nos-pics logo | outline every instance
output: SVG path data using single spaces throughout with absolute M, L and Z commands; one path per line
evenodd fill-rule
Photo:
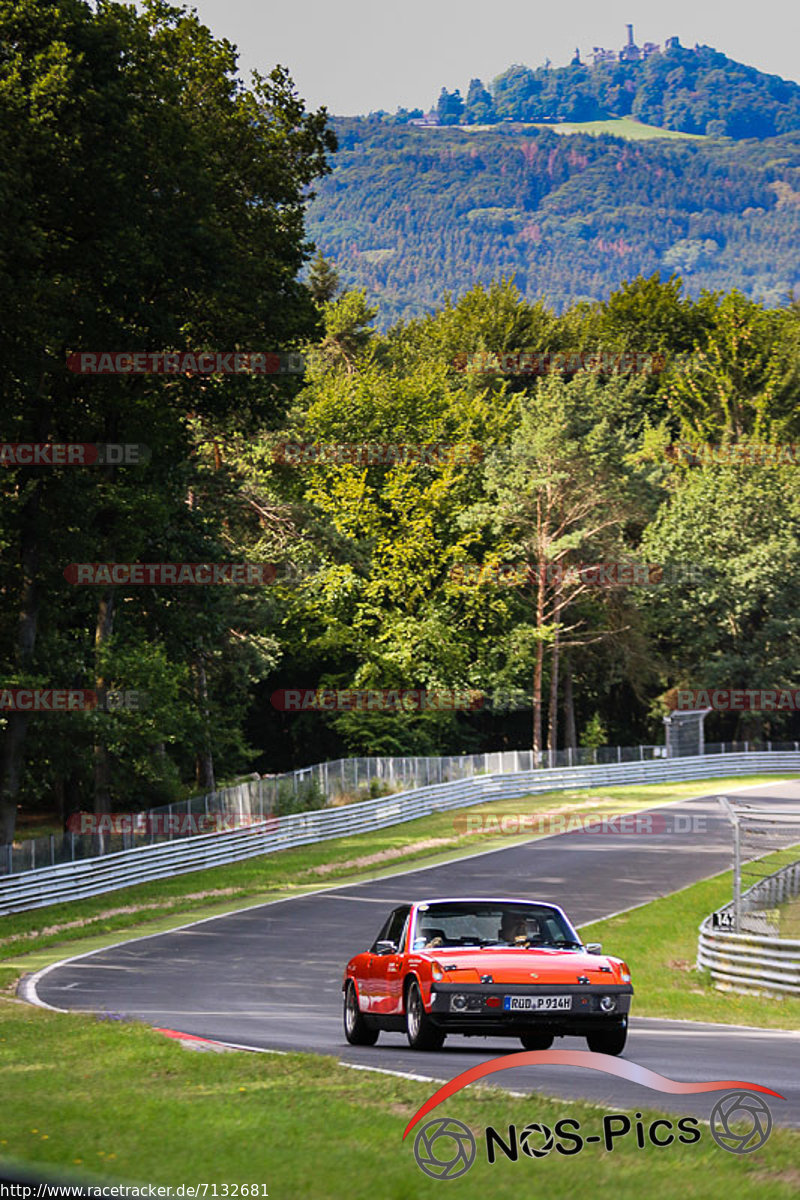
M 404 1138 L 432 1109 L 480 1077 L 516 1066 L 558 1063 L 602 1071 L 668 1094 L 694 1094 L 714 1091 L 726 1093 L 714 1104 L 709 1121 L 710 1134 L 718 1146 L 734 1155 L 749 1154 L 764 1146 L 772 1130 L 772 1114 L 761 1092 L 785 1100 L 782 1095 L 762 1085 L 736 1080 L 721 1080 L 704 1083 L 680 1083 L 633 1063 L 589 1052 L 569 1051 L 542 1051 L 508 1055 L 473 1067 L 439 1088 L 411 1119 L 404 1133 Z M 518 1128 L 514 1123 L 500 1130 L 488 1125 L 484 1131 L 486 1160 L 490 1164 L 505 1159 L 515 1162 L 545 1157 L 553 1153 L 564 1156 L 576 1155 L 591 1143 L 601 1144 L 610 1153 L 621 1143 L 640 1150 L 698 1143 L 703 1134 L 699 1117 L 642 1119 L 642 1113 L 604 1113 L 598 1131 L 583 1131 L 575 1118 L 561 1118 L 551 1127 L 537 1122 Z M 476 1136 L 466 1123 L 444 1116 L 429 1120 L 416 1131 L 413 1150 L 418 1166 L 431 1178 L 446 1180 L 458 1178 L 468 1172 L 476 1160 L 478 1149 Z
M 643 1122 L 638 1111 L 633 1119 L 623 1112 L 603 1115 L 601 1133 L 582 1134 L 580 1122 L 572 1118 L 557 1120 L 552 1128 L 542 1123 L 529 1123 L 520 1129 L 513 1124 L 500 1131 L 489 1125 L 484 1131 L 487 1162 L 491 1165 L 501 1160 L 520 1161 L 520 1154 L 532 1160 L 547 1157 L 553 1151 L 565 1157 L 580 1153 L 590 1143 L 601 1143 L 609 1153 L 616 1148 L 617 1140 L 632 1135 L 629 1145 L 641 1150 L 650 1145 L 659 1148 L 673 1145 L 698 1143 L 702 1135 L 697 1117 L 682 1117 L 674 1121 L 661 1117 L 649 1123 Z M 456 1178 L 469 1171 L 477 1156 L 477 1139 L 464 1123 L 453 1118 L 443 1117 L 428 1121 L 417 1133 L 414 1144 L 414 1155 L 419 1166 L 430 1177 L 443 1180 Z M 724 1149 L 737 1154 L 748 1154 L 762 1147 L 770 1135 L 773 1122 L 769 1108 L 760 1097 L 744 1091 L 734 1091 L 719 1100 L 711 1113 L 710 1130 L 715 1142 Z

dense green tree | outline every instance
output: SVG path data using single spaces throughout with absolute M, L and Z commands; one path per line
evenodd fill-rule
M 104 1 L 94 10 L 80 0 L 4 0 L 0 7 L 0 150 L 4 161 L 0 270 L 4 283 L 1 397 L 5 435 L 11 441 L 145 442 L 154 452 L 144 468 L 9 468 L 3 471 L 4 506 L 2 586 L 7 602 L 0 627 L 5 678 L 43 684 L 109 681 L 114 650 L 121 673 L 137 661 L 131 645 L 155 627 L 152 662 L 158 680 L 159 646 L 178 645 L 175 679 L 197 667 L 197 645 L 174 637 L 181 624 L 181 606 L 103 587 L 73 595 L 61 574 L 70 561 L 196 560 L 214 548 L 206 521 L 186 514 L 192 472 L 186 417 L 202 413 L 219 419 L 236 408 L 243 423 L 281 410 L 290 395 L 285 384 L 135 376 L 79 378 L 66 369 L 66 354 L 74 350 L 282 348 L 314 331 L 317 316 L 311 295 L 297 278 L 308 251 L 303 226 L 305 192 L 335 146 L 323 113 L 307 114 L 282 68 L 248 88 L 236 79 L 236 52 L 185 11 L 154 0 L 141 11 Z M 0 750 L 0 843 L 12 837 L 29 721 L 25 713 L 7 715 Z M 126 731 L 132 759 L 140 753 L 142 726 L 93 722 L 96 804 L 107 806 Z M 171 731 L 191 729 L 202 746 L 196 703 L 187 703 Z
M 676 487 L 645 534 L 642 551 L 658 562 L 692 564 L 699 568 L 693 585 L 681 579 L 646 596 L 651 636 L 661 664 L 663 687 L 767 689 L 778 687 L 794 688 L 800 669 L 800 621 L 796 600 L 800 583 L 800 510 L 795 483 L 796 466 L 722 465 L 679 472 Z M 791 714 L 739 713 L 726 735 L 781 737 L 789 728 Z M 714 718 L 718 739 L 725 731 L 718 716 Z
M 679 363 L 665 390 L 671 411 L 682 423 L 684 433 L 712 442 L 739 440 L 746 435 L 767 440 L 778 440 L 800 433 L 798 399 L 800 395 L 800 325 L 796 308 L 771 313 L 734 291 L 710 307 L 708 297 L 703 304 L 708 320 L 686 362 Z
M 446 89 L 442 88 L 436 107 L 438 122 L 442 125 L 454 125 L 459 123 L 462 117 L 464 109 L 464 103 L 458 88 L 452 93 L 448 93 Z
M 464 112 L 465 119 L 468 124 L 492 123 L 495 118 L 493 98 L 480 79 L 475 78 L 470 81 Z
M 587 634 L 582 616 L 576 614 L 578 601 L 590 591 L 592 583 L 575 570 L 571 578 L 568 568 L 594 562 L 619 561 L 626 551 L 621 533 L 636 511 L 634 496 L 622 467 L 628 445 L 623 427 L 608 416 L 600 417 L 596 394 L 601 390 L 596 380 L 584 373 L 572 385 L 555 378 L 548 379 L 520 404 L 519 418 L 509 446 L 488 456 L 485 498 L 465 516 L 466 523 L 488 522 L 501 534 L 510 558 L 530 564 L 531 617 L 527 621 L 533 653 L 530 668 L 533 710 L 532 745 L 535 752 L 541 751 L 545 644 L 552 644 L 551 681 L 551 745 L 554 749 L 560 646 L 581 644 Z M 511 634 L 519 645 L 520 625 Z M 596 636 L 598 629 L 589 629 L 588 637 Z
M 315 300 L 319 304 L 323 304 L 332 300 L 340 287 L 340 281 L 339 276 L 332 263 L 327 260 L 319 251 L 311 265 L 309 275 L 309 287 Z

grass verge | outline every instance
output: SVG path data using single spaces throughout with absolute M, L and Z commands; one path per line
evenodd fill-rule
M 781 937 L 800 941 L 800 896 L 779 906 L 776 912 Z
M 314 890 L 336 882 L 356 882 L 505 846 L 528 840 L 530 835 L 494 837 L 462 831 L 467 815 L 537 814 L 611 816 L 635 812 L 695 796 L 797 778 L 789 774 L 729 778 L 613 788 L 610 793 L 594 789 L 553 792 L 521 799 L 499 801 L 453 810 L 367 833 L 324 842 L 122 889 L 100 896 L 1 917 L 0 922 L 0 963 L 29 972 L 63 957 L 113 943 L 119 934 L 132 936 L 161 932 L 188 920 L 197 920 L 254 904 Z
M 405 1200 L 441 1196 L 442 1182 L 426 1177 L 413 1160 L 413 1131 L 404 1143 L 401 1136 L 409 1119 L 434 1090 L 434 1084 L 346 1069 L 329 1056 L 191 1053 L 141 1024 L 103 1022 L 90 1015 L 57 1015 L 0 997 L 0 1061 L 3 1071 L 4 1114 L 0 1152 L 3 1160 L 73 1181 L 165 1185 L 229 1184 L 256 1184 L 274 1200 L 311 1196 L 315 1200 Z M 776 1128 L 764 1148 L 748 1156 L 735 1156 L 717 1147 L 704 1124 L 697 1144 L 638 1148 L 634 1132 L 616 1141 L 610 1154 L 600 1142 L 568 1158 L 555 1152 L 541 1159 L 486 1161 L 484 1130 L 489 1124 L 508 1137 L 508 1125 L 541 1122 L 551 1127 L 566 1115 L 579 1122 L 582 1135 L 602 1134 L 603 1109 L 584 1103 L 532 1096 L 523 1100 L 490 1088 L 468 1089 L 435 1110 L 435 1115 L 456 1118 L 471 1127 L 479 1146 L 471 1172 L 448 1184 L 448 1196 L 513 1200 L 530 1192 L 535 1172 L 537 1193 L 558 1200 L 583 1193 L 590 1177 L 592 1192 L 633 1200 L 649 1195 L 727 1200 L 731 1196 L 758 1195 L 761 1200 L 788 1200 L 797 1194 L 800 1133 Z M 642 1109 L 645 1126 L 657 1115 Z
M 698 926 L 705 917 L 731 900 L 732 872 L 726 872 L 626 913 L 581 927 L 581 936 L 588 941 L 604 941 L 609 950 L 624 956 L 630 967 L 635 990 L 633 1009 L 634 1015 L 689 1020 L 737 1023 L 771 1028 L 800 1029 L 800 999 L 791 997 L 771 998 L 720 991 L 715 988 L 708 973 L 696 969 Z M 778 852 L 764 861 L 776 869 L 787 862 L 787 854 Z

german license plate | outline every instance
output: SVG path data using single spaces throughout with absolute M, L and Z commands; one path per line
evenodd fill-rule
M 572 1006 L 572 997 L 568 995 L 527 995 L 523 996 L 505 995 L 503 1003 L 504 1011 L 539 1011 L 570 1010 Z

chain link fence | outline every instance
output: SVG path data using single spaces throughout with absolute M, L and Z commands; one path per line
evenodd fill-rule
M 530 771 L 540 768 L 557 768 L 651 761 L 668 757 L 664 745 L 641 745 L 632 747 L 573 748 L 553 752 L 509 751 L 442 757 L 371 757 L 340 759 L 273 776 L 257 777 L 195 798 L 139 812 L 103 814 L 72 813 L 64 832 L 0 845 L 0 877 L 208 833 L 237 829 L 292 813 L 313 811 L 486 774 Z M 707 743 L 705 754 L 800 750 L 800 743 Z

